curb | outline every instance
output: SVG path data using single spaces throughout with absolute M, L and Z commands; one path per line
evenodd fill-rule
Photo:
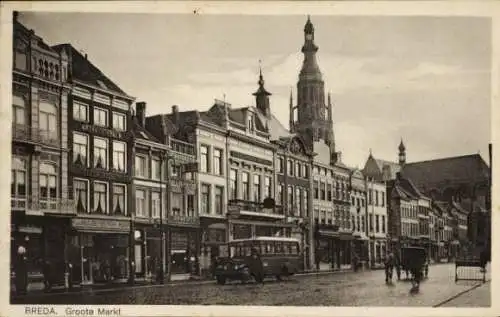
M 477 284 L 463 291 L 458 293 L 451 297 L 431 307 L 435 308 L 439 307 L 455 299 L 480 287 L 485 285 L 486 283 L 490 283 L 491 281 L 491 279 L 487 280 L 485 281 L 487 282 Z

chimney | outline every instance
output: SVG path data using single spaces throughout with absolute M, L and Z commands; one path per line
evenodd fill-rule
M 145 127 L 146 111 L 146 102 L 137 102 L 136 105 L 136 116 L 139 122 L 139 125 L 144 128 Z
M 173 120 L 175 124 L 179 124 L 180 120 L 180 118 L 179 109 L 177 105 L 173 105 L 172 108 Z
M 18 18 L 19 12 L 17 11 L 13 11 L 13 20 L 14 22 L 18 22 Z
M 402 178 L 401 172 L 396 172 L 396 179 L 399 180 Z

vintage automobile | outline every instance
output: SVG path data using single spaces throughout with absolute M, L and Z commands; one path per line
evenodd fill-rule
M 221 246 L 220 253 L 226 255 L 217 260 L 215 271 L 215 277 L 218 284 L 224 284 L 230 280 L 238 280 L 244 282 L 254 279 L 257 282 L 262 282 L 265 277 L 275 276 L 279 281 L 283 277 L 292 275 L 298 272 L 301 268 L 302 258 L 299 247 L 299 242 L 297 239 L 280 237 L 254 237 L 256 238 L 234 240 L 225 245 Z
M 422 247 L 404 247 L 399 251 L 401 251 L 400 256 L 401 256 L 400 261 L 400 269 L 406 273 L 406 278 L 408 279 L 410 274 L 414 270 L 420 270 L 420 276 L 425 279 L 428 275 L 428 261 L 427 254 L 426 250 Z

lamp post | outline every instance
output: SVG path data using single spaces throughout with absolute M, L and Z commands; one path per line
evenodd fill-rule
M 170 171 L 169 164 L 170 160 L 173 160 L 175 165 L 175 157 L 166 153 L 168 152 L 162 152 L 161 156 L 160 169 L 160 223 L 161 245 L 160 251 L 161 257 L 160 278 L 159 280 L 160 284 L 164 284 L 165 280 L 165 275 L 164 271 L 166 265 L 167 273 L 167 280 L 170 280 L 171 272 L 171 243 L 170 230 L 168 221 L 168 217 L 171 209 L 171 199 L 170 194 L 171 190 L 170 183 Z M 164 164 L 166 168 L 166 177 L 165 181 L 166 193 L 167 198 L 166 199 L 166 232 L 164 232 L 163 227 L 163 220 L 164 216 L 163 211 L 163 168 Z M 165 244 L 165 236 L 168 238 Z

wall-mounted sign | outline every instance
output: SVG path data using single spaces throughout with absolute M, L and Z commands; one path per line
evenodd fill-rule
M 84 132 L 92 133 L 90 134 L 96 134 L 100 135 L 119 139 L 123 139 L 125 138 L 125 134 L 124 132 L 97 126 L 88 124 L 83 124 L 82 123 L 81 128 Z
M 72 221 L 72 225 L 75 229 L 84 231 L 87 230 L 93 231 L 97 230 L 100 231 L 123 232 L 130 232 L 130 222 L 126 220 L 108 219 L 102 219 L 80 218 L 73 218 Z

